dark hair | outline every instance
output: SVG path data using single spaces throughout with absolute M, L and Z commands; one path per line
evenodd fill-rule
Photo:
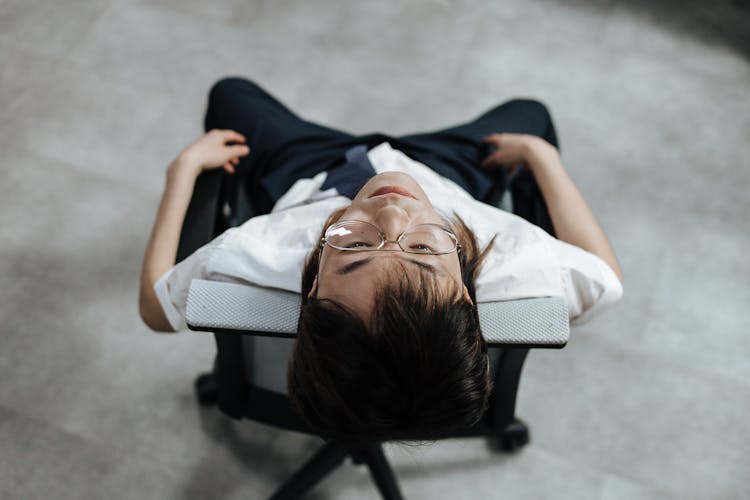
M 308 424 L 323 437 L 348 442 L 399 440 L 404 441 L 432 440 L 449 435 L 454 430 L 471 426 L 478 421 L 486 410 L 491 389 L 487 349 L 481 333 L 476 306 L 465 300 L 458 289 L 446 296 L 430 273 L 422 271 L 414 278 L 402 272 L 403 279 L 385 281 L 376 293 L 372 324 L 368 325 L 344 305 L 328 299 L 307 298 L 317 272 L 321 249 L 317 248 L 308 256 L 303 273 L 302 290 L 303 301 L 294 351 L 287 372 L 288 393 L 293 406 Z M 459 256 L 463 281 L 475 303 L 475 280 L 491 242 L 481 252 L 473 233 L 455 213 L 451 226 L 463 247 Z M 340 217 L 343 209 L 332 213 L 322 231 Z

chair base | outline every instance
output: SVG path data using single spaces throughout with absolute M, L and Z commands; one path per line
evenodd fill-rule
M 214 373 L 204 373 L 197 377 L 194 383 L 194 387 L 197 400 L 202 407 L 209 407 L 214 406 L 217 404 L 219 396 L 219 386 L 217 378 Z
M 514 420 L 506 426 L 504 428 L 496 437 L 496 444 L 498 451 L 509 452 L 514 452 L 527 445 L 530 441 L 530 432 L 528 426 L 520 419 L 514 418 Z
M 352 449 L 333 443 L 327 443 L 312 457 L 270 497 L 270 500 L 291 500 L 303 497 L 334 469 L 338 467 L 347 456 L 351 456 L 353 463 L 360 465 L 367 465 L 374 481 L 381 495 L 384 500 L 404 500 L 394 474 L 383 452 L 380 444 L 365 445 Z

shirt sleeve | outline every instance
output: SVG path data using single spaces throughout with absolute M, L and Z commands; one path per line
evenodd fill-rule
M 570 321 L 573 326 L 585 323 L 618 301 L 623 296 L 623 288 L 619 279 L 610 266 L 599 257 L 574 245 L 555 239 L 554 248 L 560 263 L 562 283 L 568 305 Z
M 229 229 L 219 236 L 199 249 L 165 273 L 154 285 L 155 293 L 170 324 L 175 331 L 183 330 L 187 326 L 185 320 L 187 297 L 192 279 L 207 279 L 212 278 L 211 261 L 216 252 L 233 236 L 233 229 Z

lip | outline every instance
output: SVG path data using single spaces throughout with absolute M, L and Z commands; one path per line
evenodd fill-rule
M 406 190 L 398 186 L 385 186 L 380 188 L 373 193 L 367 198 L 369 198 L 391 194 L 395 194 L 401 196 L 409 197 L 415 199 L 417 198 Z

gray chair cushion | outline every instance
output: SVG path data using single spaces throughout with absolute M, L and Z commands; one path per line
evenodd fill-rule
M 273 289 L 240 284 L 194 279 L 190 286 L 187 303 L 186 319 L 190 329 L 207 331 L 220 330 L 252 331 L 259 335 L 295 337 L 301 299 L 299 294 Z M 505 301 L 478 303 L 480 322 L 486 342 L 492 345 L 509 345 L 537 347 L 563 347 L 569 338 L 569 323 L 566 302 L 560 297 L 544 297 Z

